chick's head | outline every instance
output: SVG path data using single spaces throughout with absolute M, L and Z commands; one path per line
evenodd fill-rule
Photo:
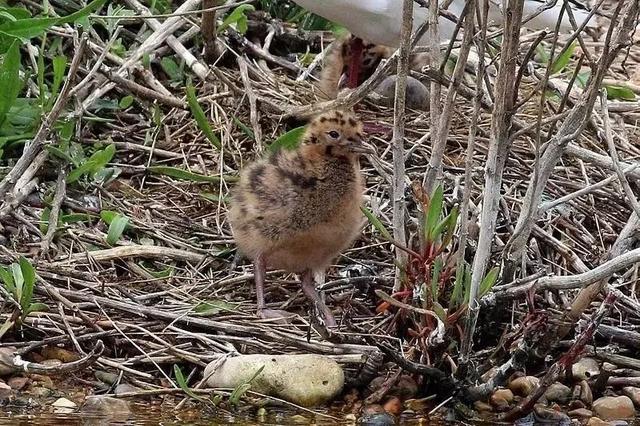
M 373 151 L 364 142 L 363 124 L 353 112 L 347 111 L 335 110 L 316 116 L 308 125 L 303 142 L 304 144 L 316 146 L 324 151 L 327 155 L 336 156 L 340 156 L 355 157 L 365 153 L 370 153 Z

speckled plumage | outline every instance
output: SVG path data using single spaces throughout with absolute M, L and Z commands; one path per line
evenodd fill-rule
M 352 244 L 357 237 L 364 219 L 360 209 L 362 202 L 364 187 L 359 164 L 359 155 L 364 151 L 362 124 L 351 112 L 333 111 L 317 117 L 310 122 L 299 147 L 292 151 L 281 150 L 251 164 L 242 171 L 239 183 L 233 192 L 229 218 L 233 234 L 239 250 L 255 262 L 262 258 L 265 267 L 307 273 L 324 270 L 339 253 Z M 256 272 L 256 283 L 259 300 L 262 292 Z

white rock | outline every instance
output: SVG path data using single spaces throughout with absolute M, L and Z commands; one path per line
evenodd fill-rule
M 573 364 L 572 369 L 572 374 L 575 380 L 586 380 L 590 378 L 599 374 L 600 370 L 598 361 L 593 358 L 586 357 L 581 359 L 577 362 Z
M 334 361 L 326 357 L 318 355 L 256 355 L 242 355 L 227 359 L 216 369 L 219 362 L 214 360 L 205 368 L 204 375 L 208 387 L 221 388 L 235 388 L 239 385 L 245 383 L 264 365 L 263 371 L 251 382 L 250 390 L 283 399 L 302 406 L 315 406 L 327 403 L 340 393 L 344 385 L 344 373 L 341 367 Z
M 68 414 L 74 412 L 77 407 L 77 404 L 70 400 L 66 398 L 59 398 L 52 404 L 55 413 Z

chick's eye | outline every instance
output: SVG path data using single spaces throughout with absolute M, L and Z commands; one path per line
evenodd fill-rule
M 328 131 L 328 136 L 333 139 L 337 139 L 341 136 L 340 135 L 337 131 L 330 131 L 329 133 Z

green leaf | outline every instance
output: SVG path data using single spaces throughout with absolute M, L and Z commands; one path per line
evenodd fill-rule
M 69 163 L 77 166 L 77 165 L 71 156 L 57 147 L 50 145 L 46 145 L 45 148 L 46 149 L 52 154 L 56 157 Z
M 119 214 L 113 218 L 109 226 L 107 238 L 107 243 L 112 246 L 120 239 L 125 229 L 129 222 L 129 218 L 125 216 Z
M 576 45 L 575 40 L 557 59 L 555 59 L 551 67 L 550 74 L 553 75 L 563 70 L 568 64 L 573 55 Z
M 436 234 L 437 230 L 437 224 L 439 223 L 443 204 L 443 191 L 442 186 L 439 185 L 435 190 L 429 202 L 429 205 L 425 222 L 425 236 L 427 241 L 435 241 L 440 235 Z
M 124 110 L 131 106 L 134 100 L 133 96 L 129 95 L 128 95 L 124 97 L 119 101 L 119 107 Z
M 443 261 L 441 257 L 439 257 L 434 261 L 433 272 L 431 282 L 432 300 L 437 301 L 439 294 L 439 280 L 443 265 Z
M 178 179 L 196 182 L 219 182 L 221 178 L 220 176 L 209 176 L 195 173 L 179 168 L 167 166 L 151 166 L 146 169 L 152 173 L 153 173 L 172 177 Z M 224 180 L 229 182 L 238 180 L 236 176 L 225 176 L 221 176 Z
M 85 7 L 67 16 L 59 18 L 30 18 L 13 21 L 6 21 L 0 25 L 0 35 L 7 37 L 19 38 L 24 41 L 40 35 L 49 28 L 55 25 L 59 25 L 76 22 L 86 17 L 97 10 L 105 4 L 107 0 L 94 0 Z
M 8 113 L 16 100 L 21 89 L 21 83 L 19 77 L 19 71 L 21 60 L 18 41 L 14 41 L 4 56 L 0 72 L 0 101 L 0 128 L 4 123 Z
M 15 294 L 16 300 L 19 304 L 22 299 L 24 280 L 20 266 L 18 263 L 13 263 L 10 267 L 12 272 L 13 280 L 15 287 Z
M 49 310 L 49 306 L 43 303 L 37 302 L 36 303 L 32 303 L 27 309 L 23 316 L 24 317 L 25 317 L 31 313 L 36 312 L 45 312 Z
M 188 385 L 184 376 L 178 365 L 174 365 L 174 374 L 178 385 L 187 395 L 196 400 L 203 401 L 203 399 L 193 392 Z
M 371 224 L 372 225 L 381 233 L 384 238 L 391 241 L 393 238 L 389 232 L 384 226 L 380 220 L 369 210 L 365 207 L 361 207 L 361 210 Z
M 78 167 L 71 171 L 67 177 L 67 182 L 72 183 L 78 180 L 82 176 L 86 174 L 94 174 L 103 169 L 108 162 L 112 159 L 115 154 L 115 145 L 111 144 L 104 149 L 97 151 Z
M 2 281 L 5 287 L 10 293 L 11 294 L 15 296 L 15 286 L 12 273 L 5 268 L 0 266 L 0 278 Z
M 604 85 L 607 92 L 607 98 L 613 100 L 617 99 L 627 101 L 635 101 L 636 97 L 635 93 L 629 88 L 624 86 L 616 85 Z
M 20 268 L 24 279 L 23 292 L 20 302 L 23 312 L 26 312 L 31 305 L 32 300 L 35 286 L 36 279 L 36 275 L 35 270 L 29 261 L 25 257 L 20 257 L 19 262 Z
M 56 56 L 53 60 L 53 79 L 51 87 L 51 93 L 47 109 L 50 109 L 56 99 L 65 76 L 65 72 L 67 63 L 67 56 Z
M 224 311 L 225 312 L 236 312 L 241 304 L 229 302 L 222 300 L 213 300 L 209 301 L 200 303 L 194 307 L 193 311 L 198 314 L 203 315 L 214 315 Z
M 263 370 L 265 366 L 263 364 L 253 375 L 250 379 L 243 383 L 240 383 L 234 390 L 229 397 L 229 402 L 234 405 L 236 405 L 240 402 L 240 398 L 250 389 L 252 383 Z
M 546 64 L 550 61 L 550 56 L 546 49 L 544 44 L 542 43 L 541 43 L 537 45 L 535 50 L 539 59 L 540 59 L 541 63 Z
M 498 277 L 499 269 L 498 267 L 495 267 L 490 270 L 482 281 L 480 285 L 479 292 L 479 297 L 482 297 L 490 291 L 496 282 Z
M 205 135 L 212 145 L 221 150 L 222 146 L 220 140 L 214 133 L 207 119 L 205 114 L 197 100 L 195 89 L 189 82 L 186 89 L 186 94 L 189 106 L 199 128 Z
M 436 301 L 434 301 L 433 306 L 433 310 L 442 322 L 446 322 L 447 318 L 447 315 L 445 309 Z
M 39 223 L 39 227 L 40 231 L 43 235 L 47 233 L 49 226 L 49 221 L 51 209 L 50 207 L 45 207 L 42 212 L 41 215 Z
M 587 70 L 587 71 L 579 73 L 576 77 L 576 81 L 579 87 L 583 89 L 585 88 L 588 80 L 591 74 L 591 70 Z
M 178 64 L 170 57 L 166 56 L 161 59 L 160 65 L 164 72 L 169 76 L 170 80 L 175 81 L 182 81 L 183 77 L 183 73 Z
M 445 248 L 449 245 L 453 238 L 458 218 L 459 212 L 455 206 L 445 220 L 447 221 L 446 226 L 445 235 L 442 240 L 442 244 Z
M 15 321 L 14 321 L 9 318 L 7 318 L 7 319 L 0 329 L 0 340 L 4 335 L 8 331 L 15 325 Z
M 298 147 L 301 141 L 305 131 L 307 127 L 303 126 L 291 130 L 282 135 L 271 144 L 267 147 L 269 152 L 273 153 L 281 149 L 292 150 Z
M 467 266 L 465 261 L 457 265 L 456 271 L 456 275 L 453 289 L 450 298 L 449 304 L 449 308 L 451 309 L 458 306 L 462 303 L 464 296 L 464 273 Z
M 247 135 L 250 139 L 255 140 L 255 136 L 252 130 L 241 121 L 234 115 L 232 115 L 232 117 L 237 126 Z
M 223 31 L 228 27 L 233 24 L 235 24 L 236 28 L 239 33 L 244 34 L 247 30 L 247 18 L 245 14 L 246 11 L 255 11 L 255 6 L 248 4 L 244 4 L 237 7 L 225 18 L 223 22 L 218 28 L 219 33 Z

